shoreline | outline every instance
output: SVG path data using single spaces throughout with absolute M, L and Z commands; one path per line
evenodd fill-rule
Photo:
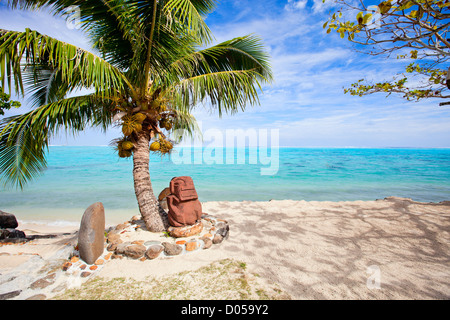
M 27 228 L 36 228 L 42 232 L 52 233 L 54 229 L 69 230 L 74 229 L 78 230 L 85 209 L 79 208 L 80 209 L 71 208 L 67 209 L 73 216 L 75 212 L 79 216 L 78 220 L 70 219 L 72 220 L 40 218 L 34 219 L 20 219 L 20 213 L 18 214 L 13 210 L 3 210 L 16 215 L 19 225 L 16 229 Z M 437 205 L 443 205 L 450 204 L 450 199 L 437 202 L 429 201 L 430 202 L 416 201 L 410 198 L 404 198 L 395 196 L 391 196 L 383 199 L 367 200 L 343 200 L 339 201 L 327 200 L 304 200 L 282 199 L 256 200 L 227 200 L 205 201 L 201 201 L 202 206 L 209 203 L 217 203 L 222 202 L 239 204 L 254 203 L 259 203 L 287 201 L 293 201 L 303 203 L 320 204 L 335 203 L 339 203 L 343 204 L 355 202 L 361 202 L 380 201 L 390 199 L 404 199 L 416 204 L 428 205 L 432 204 Z M 105 208 L 106 228 L 116 225 L 131 217 L 139 214 L 139 209 L 115 209 Z M 59 211 L 64 209 L 50 209 L 53 211 Z M 48 209 L 44 208 L 39 210 L 44 211 L 48 211 Z
M 305 201 L 283 200 L 261 201 L 222 201 L 202 203 L 203 212 L 228 221 L 230 228 L 229 239 L 207 250 L 168 259 L 140 261 L 130 259 L 112 260 L 107 263 L 96 273 L 95 278 L 111 280 L 124 277 L 130 281 L 136 281 L 145 286 L 145 279 L 171 277 L 183 279 L 186 272 L 194 274 L 198 271 L 222 260 L 239 261 L 247 266 L 247 277 L 258 275 L 258 285 L 269 289 L 276 286 L 292 299 L 450 299 L 450 201 L 438 203 L 423 203 L 404 198 L 390 197 L 371 201 Z M 49 258 L 59 250 L 64 243 L 76 243 L 77 226 L 54 227 L 23 224 L 17 228 L 27 228 L 34 233 L 60 233 L 56 239 L 47 239 L 46 253 Z M 38 245 L 25 244 L 18 246 L 0 246 L 0 280 L 7 274 L 12 275 L 26 260 L 24 255 L 17 255 L 21 251 L 40 249 Z M 10 266 L 15 258 L 18 264 L 5 272 L 5 261 L 10 261 Z M 0 296 L 11 289 L 0 281 Z M 191 299 L 204 297 L 201 293 L 191 292 Z M 53 252 L 48 251 L 49 244 L 56 245 Z M 14 299 L 27 299 L 23 293 Z M 56 240 L 60 243 L 57 251 Z

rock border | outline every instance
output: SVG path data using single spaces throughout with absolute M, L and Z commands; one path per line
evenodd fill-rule
M 215 245 L 219 244 L 229 237 L 229 223 L 225 220 L 219 219 L 204 212 L 199 222 L 203 225 L 200 233 L 182 239 L 178 238 L 170 237 L 168 232 L 161 232 L 162 236 L 166 235 L 167 241 L 159 241 L 155 240 L 147 241 L 143 240 L 123 241 L 121 235 L 142 229 L 146 230 L 144 221 L 140 217 L 136 216 L 129 221 L 110 228 L 106 230 L 104 251 L 96 261 L 92 264 L 88 264 L 80 258 L 77 246 L 67 261 L 62 264 L 62 270 L 68 274 L 85 278 L 89 277 L 95 272 L 99 270 L 108 262 L 113 259 L 132 259 L 142 261 L 160 259 L 171 259 L 175 257 L 193 253 L 208 249 Z

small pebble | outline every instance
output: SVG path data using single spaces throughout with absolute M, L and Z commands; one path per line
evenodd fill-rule
M 104 262 L 104 260 L 102 259 L 97 259 L 94 264 L 97 265 L 102 265 Z

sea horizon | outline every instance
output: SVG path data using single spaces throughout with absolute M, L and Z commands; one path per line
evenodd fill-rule
M 369 201 L 393 196 L 408 198 L 421 202 L 437 202 L 450 200 L 450 148 L 423 148 L 303 147 L 281 147 L 269 151 L 263 159 L 259 151 L 252 153 L 255 147 L 236 148 L 216 148 L 211 154 L 211 147 L 184 147 L 176 147 L 177 153 L 164 157 L 151 155 L 150 172 L 154 192 L 156 196 L 168 185 L 172 177 L 187 175 L 193 178 L 201 202 L 216 201 L 258 201 L 281 200 L 330 201 Z M 84 211 L 90 204 L 98 201 L 104 203 L 107 221 L 114 223 L 122 222 L 139 213 L 134 191 L 131 159 L 120 159 L 112 146 L 55 146 L 51 145 L 47 157 L 48 167 L 41 176 L 27 185 L 23 191 L 2 189 L 0 193 L 0 210 L 16 214 L 18 221 L 62 225 L 78 224 Z M 261 170 L 274 167 L 271 174 L 263 175 Z
M 412 146 L 410 147 L 406 146 L 394 147 L 384 146 L 386 147 L 380 146 L 374 146 L 376 147 L 370 146 L 273 146 L 273 148 L 288 148 L 311 149 L 321 148 L 326 149 L 431 149 L 429 150 L 436 149 L 450 149 L 450 147 L 416 147 Z M 49 144 L 49 147 L 109 147 L 114 148 L 110 145 L 73 145 L 53 144 Z M 174 148 L 185 147 L 195 148 L 216 147 L 222 147 L 220 146 L 216 146 L 212 145 L 202 146 L 201 147 L 197 146 L 183 145 L 185 146 L 174 146 Z M 244 147 L 233 147 L 236 148 L 259 148 L 259 146 L 246 146 Z

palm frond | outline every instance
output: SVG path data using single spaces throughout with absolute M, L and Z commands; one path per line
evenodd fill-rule
M 8 78 L 8 85 L 11 91 L 11 78 L 14 78 L 15 88 L 16 92 L 24 92 L 22 80 L 22 70 L 21 65 L 24 58 L 27 65 L 35 66 L 44 63 L 54 69 L 57 69 L 63 82 L 94 89 L 98 92 L 107 95 L 113 95 L 127 87 L 127 80 L 123 74 L 116 68 L 106 61 L 95 55 L 80 48 L 28 29 L 24 32 L 20 32 L 1 30 L 0 41 L 0 62 L 2 70 L 1 79 L 2 86 L 5 87 L 5 78 Z
M 11 117 L 4 119 L 0 122 L 0 180 L 6 186 L 24 187 L 26 182 L 38 176 L 46 168 L 45 151 L 50 137 L 57 134 L 62 130 L 73 135 L 84 130 L 88 126 L 98 126 L 105 130 L 111 124 L 113 104 L 94 95 L 88 95 L 64 99 L 41 106 L 25 114 Z
M 260 85 L 257 80 L 260 75 L 256 70 L 232 70 L 227 71 L 208 73 L 181 80 L 176 86 L 174 91 L 174 95 L 179 102 L 179 105 L 183 105 L 186 109 L 188 105 L 193 106 L 199 103 L 207 101 L 211 103 L 212 107 L 217 109 L 220 117 L 224 112 L 235 113 L 246 108 L 247 104 L 254 105 L 259 103 L 258 93 L 258 89 L 261 89 Z
M 39 65 L 30 65 L 25 67 L 23 71 L 23 80 L 25 96 L 28 97 L 27 101 L 31 108 L 38 107 L 62 99 L 71 91 L 75 90 L 76 88 L 67 83 L 64 83 L 61 78 L 61 74 L 56 70 L 47 65 Z
M 48 137 L 45 128 L 37 132 L 29 130 L 31 124 L 28 122 L 22 122 L 20 130 L 18 130 L 12 135 L 13 127 L 7 125 L 12 121 L 19 121 L 19 116 L 4 119 L 0 125 L 0 181 L 4 187 L 14 187 L 22 189 L 25 187 L 26 183 L 38 177 L 43 172 L 46 167 L 45 152 Z
M 193 138 L 197 137 L 202 138 L 202 133 L 194 116 L 190 113 L 185 111 L 175 109 L 170 111 L 174 113 L 173 136 L 176 143 L 179 143 L 183 137 L 187 136 Z
M 188 52 L 172 63 L 165 76 L 169 86 L 181 77 L 188 78 L 204 74 L 218 72 L 237 70 L 252 70 L 259 74 L 257 80 L 261 83 L 270 83 L 273 79 L 269 58 L 269 54 L 265 51 L 260 38 L 253 35 L 236 38 L 199 51 L 194 51 Z
M 212 35 L 210 30 L 203 19 L 215 8 L 215 0 L 168 0 L 164 7 L 164 9 L 168 15 L 175 19 L 186 27 L 189 33 L 199 36 L 203 43 L 209 43 L 212 39 Z

